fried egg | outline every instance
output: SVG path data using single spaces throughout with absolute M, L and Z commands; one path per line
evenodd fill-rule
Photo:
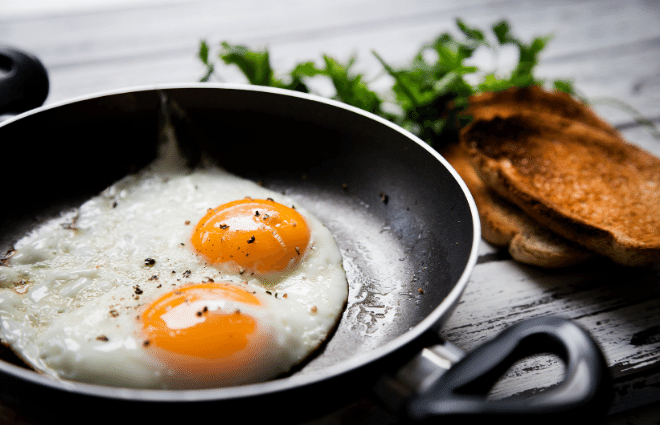
M 0 338 L 35 370 L 57 378 L 106 385 L 140 388 L 206 388 L 259 382 L 281 375 L 310 356 L 328 338 L 338 322 L 347 301 L 348 288 L 341 255 L 330 231 L 315 217 L 291 199 L 208 164 L 191 170 L 181 166 L 172 157 L 164 156 L 139 173 L 127 176 L 78 208 L 48 222 L 18 241 L 0 269 Z

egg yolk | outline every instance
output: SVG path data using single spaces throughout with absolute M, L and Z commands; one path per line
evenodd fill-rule
M 240 361 L 245 352 L 258 352 L 261 339 L 256 320 L 251 316 L 242 312 L 238 306 L 244 305 L 260 307 L 261 303 L 255 295 L 237 286 L 223 283 L 202 283 L 184 286 L 163 295 L 148 306 L 140 316 L 144 346 L 150 350 L 155 349 L 155 353 L 167 361 L 174 355 L 180 355 L 188 358 L 219 362 L 221 367 L 231 369 L 239 368 L 233 363 Z M 203 362 L 204 367 L 208 369 L 213 363 Z M 174 359 L 173 363 L 180 364 L 180 360 Z
M 285 271 L 302 257 L 310 241 L 310 230 L 303 216 L 294 209 L 278 203 L 270 199 L 265 200 L 246 198 L 225 204 L 210 210 L 199 222 L 192 234 L 191 241 L 195 250 L 209 262 L 215 265 L 238 265 L 238 272 L 264 275 L 269 273 Z

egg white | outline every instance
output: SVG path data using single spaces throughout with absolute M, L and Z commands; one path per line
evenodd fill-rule
M 127 176 L 78 208 L 44 224 L 17 242 L 12 256 L 0 270 L 0 338 L 34 369 L 54 377 L 107 385 L 144 388 L 184 388 L 232 385 L 265 380 L 281 374 L 310 355 L 327 337 L 337 323 L 347 300 L 348 288 L 339 250 L 329 230 L 303 207 L 284 196 L 210 165 L 190 171 L 165 155 L 137 174 Z M 145 305 L 177 286 L 208 281 L 230 281 L 254 291 L 266 307 L 251 313 L 273 338 L 264 355 L 241 375 L 221 376 L 202 381 L 179 375 L 152 357 L 139 338 L 137 317 Z M 306 219 L 311 231 L 311 242 L 298 266 L 275 283 L 251 276 L 231 275 L 206 265 L 192 250 L 189 241 L 192 229 L 209 208 L 244 197 L 269 198 L 297 209 Z

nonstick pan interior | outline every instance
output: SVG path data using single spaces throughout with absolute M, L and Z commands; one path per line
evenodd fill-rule
M 234 173 L 262 183 L 265 187 L 285 193 L 299 201 L 331 230 L 341 250 L 350 288 L 348 306 L 333 337 L 318 355 L 290 376 L 277 380 L 285 383 L 276 390 L 281 393 L 287 386 L 286 381 L 300 383 L 328 377 L 331 371 L 356 369 L 412 340 L 424 330 L 417 326 L 426 318 L 423 327 L 440 326 L 455 304 L 475 260 L 478 225 L 468 192 L 439 156 L 398 129 L 368 115 L 324 101 L 268 90 L 203 85 L 140 90 L 105 95 L 32 111 L 0 126 L 0 141 L 4 159 L 3 171 L 5 208 L 0 209 L 0 250 L 7 251 L 32 225 L 78 205 L 126 174 L 148 164 L 156 155 L 164 101 L 188 160 L 194 162 L 202 150 L 213 156 L 219 164 Z M 231 389 L 220 389 L 214 396 L 205 391 L 203 399 L 232 398 Z M 233 391 L 245 395 L 253 395 L 270 384 L 256 384 L 253 391 Z M 96 393 L 122 398 L 111 391 Z M 93 386 L 80 386 L 82 392 Z

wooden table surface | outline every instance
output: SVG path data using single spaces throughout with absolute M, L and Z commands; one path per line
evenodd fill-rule
M 204 70 L 196 55 L 201 38 L 216 46 L 223 40 L 256 48 L 269 47 L 275 70 L 288 71 L 299 61 L 319 60 L 324 52 L 343 61 L 357 54 L 355 70 L 377 80 L 381 68 L 370 51 L 375 50 L 391 64 L 405 64 L 422 44 L 444 31 L 456 31 L 454 19 L 459 16 L 469 24 L 485 29 L 501 18 L 509 21 L 515 34 L 526 40 L 538 35 L 555 35 L 542 55 L 537 75 L 550 79 L 572 79 L 580 93 L 591 99 L 607 97 L 623 100 L 656 123 L 660 123 L 660 3 L 654 0 L 606 1 L 438 0 L 377 0 L 293 1 L 243 0 L 239 2 L 204 0 L 100 0 L 93 2 L 78 0 L 1 0 L 0 5 L 0 43 L 21 48 L 38 55 L 50 73 L 51 89 L 47 104 L 97 92 L 134 86 L 198 81 Z M 506 327 L 526 318 L 551 314 L 573 319 L 588 329 L 602 347 L 615 381 L 616 396 L 608 424 L 660 423 L 660 347 L 660 266 L 630 269 L 603 261 L 564 270 L 545 270 L 516 263 L 506 253 L 483 242 L 478 263 L 463 298 L 443 331 L 446 339 L 469 351 Z M 517 364 L 493 390 L 492 398 L 543 389 L 561 379 L 562 364 L 550 356 L 537 356 Z M 621 130 L 629 140 L 660 156 L 660 143 L 647 128 L 636 123 L 630 115 L 610 106 L 597 106 L 597 111 Z M 29 423 L 21 413 L 0 410 L 0 421 Z M 219 72 L 228 83 L 245 81 L 233 68 L 221 68 Z

